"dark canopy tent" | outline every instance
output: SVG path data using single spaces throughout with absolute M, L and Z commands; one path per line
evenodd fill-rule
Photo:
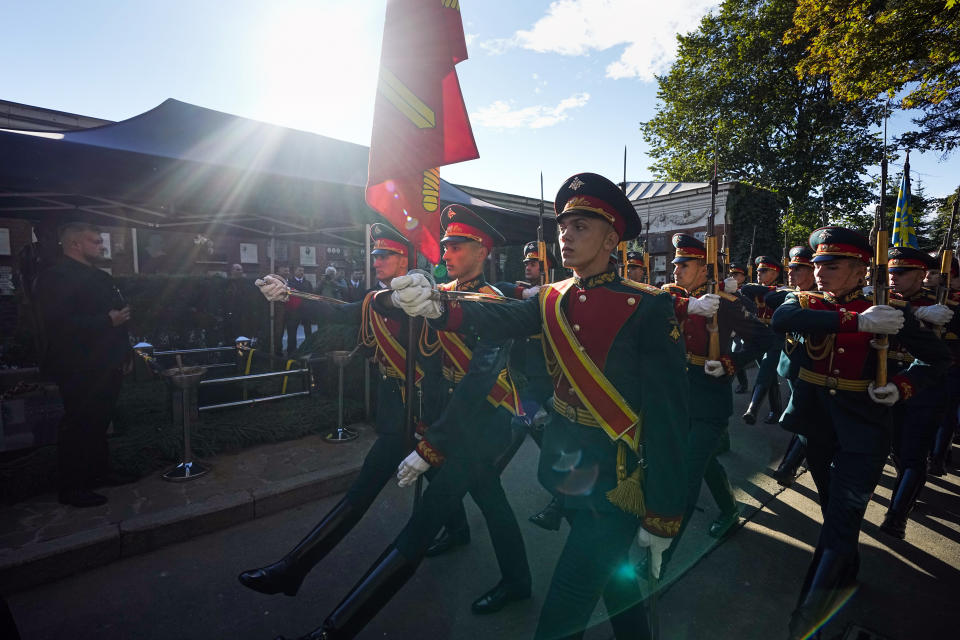
M 216 229 L 263 236 L 310 238 L 362 243 L 364 225 L 383 219 L 364 203 L 368 147 L 260 122 L 169 99 L 156 108 L 127 120 L 94 128 L 59 133 L 0 130 L 0 217 L 16 217 L 36 220 L 54 214 L 58 220 L 83 219 L 103 224 L 121 224 L 165 230 L 207 232 Z M 440 198 L 443 204 L 461 203 L 481 212 L 513 245 L 525 242 L 536 235 L 537 217 L 482 201 L 441 179 Z

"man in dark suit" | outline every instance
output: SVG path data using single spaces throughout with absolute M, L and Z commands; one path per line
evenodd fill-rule
M 41 364 L 44 373 L 53 377 L 59 387 L 65 411 L 58 434 L 59 502 L 78 507 L 91 507 L 104 504 L 108 498 L 91 490 L 96 481 L 101 480 L 114 485 L 130 480 L 108 474 L 108 450 L 106 434 L 119 393 L 123 369 L 129 366 L 131 353 L 126 325 L 130 318 L 130 308 L 123 299 L 111 276 L 95 266 L 102 260 L 103 240 L 97 228 L 85 223 L 70 223 L 61 230 L 60 239 L 64 258 L 39 276 L 36 290 L 45 343 Z
M 286 312 L 287 350 L 288 355 L 292 355 L 297 350 L 297 335 L 298 327 L 301 323 L 304 328 L 305 339 L 312 334 L 312 323 L 301 312 L 298 304 L 294 306 L 288 302 Z M 292 277 L 288 282 L 289 288 L 308 293 L 313 293 L 314 289 L 310 281 L 305 278 L 303 266 L 297 266 Z

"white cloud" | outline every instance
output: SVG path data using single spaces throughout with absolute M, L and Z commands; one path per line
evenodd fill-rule
M 536 129 L 552 126 L 568 119 L 568 111 L 585 106 L 590 98 L 589 93 L 578 93 L 562 100 L 555 106 L 537 105 L 516 109 L 508 102 L 499 100 L 470 114 L 471 121 L 476 125 L 492 128 L 527 128 Z
M 675 57 L 677 34 L 692 31 L 708 11 L 719 4 L 719 0 L 675 0 L 668 2 L 625 0 L 558 0 L 551 3 L 546 14 L 529 29 L 517 31 L 512 37 L 480 42 L 481 48 L 492 54 L 500 54 L 513 47 L 519 47 L 539 52 L 575 56 L 589 55 L 593 51 L 602 51 L 615 47 L 626 45 L 619 59 L 606 67 L 606 76 L 610 78 L 626 78 L 635 77 L 648 81 L 653 80 L 655 74 L 666 72 Z

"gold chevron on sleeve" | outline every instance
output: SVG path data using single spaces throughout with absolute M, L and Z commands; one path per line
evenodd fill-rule
M 431 109 L 401 82 L 398 78 L 385 68 L 381 68 L 378 91 L 406 117 L 417 127 L 423 129 L 436 127 L 436 116 L 433 110 Z
M 459 0 L 442 0 L 442 6 L 446 8 L 450 8 L 459 11 L 460 7 L 459 4 Z
M 423 172 L 422 197 L 422 206 L 425 211 L 432 212 L 437 210 L 439 201 L 439 172 L 438 168 L 432 168 Z

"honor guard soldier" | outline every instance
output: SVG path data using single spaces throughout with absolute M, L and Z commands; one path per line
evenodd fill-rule
M 925 484 L 927 476 L 927 459 L 932 446 L 940 418 L 948 403 L 948 392 L 945 379 L 938 384 L 917 391 L 914 396 L 896 404 L 893 409 L 893 452 L 897 475 L 890 504 L 880 528 L 885 534 L 904 539 L 907 518 Z M 925 326 L 936 328 L 941 335 L 946 325 L 955 334 L 958 328 L 956 322 L 952 321 L 957 303 L 948 299 L 947 304 L 938 304 L 935 292 L 922 286 L 927 269 L 936 268 L 935 259 L 920 250 L 909 247 L 892 247 L 888 253 L 888 268 L 891 293 L 891 304 L 900 307 L 908 303 L 913 313 Z M 888 351 L 888 371 L 896 373 L 906 368 L 915 358 L 894 338 Z
M 765 395 L 768 399 L 770 410 L 764 422 L 768 424 L 777 424 L 782 412 L 782 405 L 777 374 L 777 366 L 779 362 L 780 345 L 774 344 L 769 351 L 758 360 L 758 371 L 755 379 L 752 397 L 747 409 L 742 418 L 745 423 L 754 424 Z M 752 301 L 756 306 L 756 316 L 768 326 L 776 305 L 767 302 L 767 296 L 778 291 L 777 281 L 784 268 L 777 259 L 771 256 L 763 255 L 755 259 L 757 279 L 757 283 L 746 284 L 741 289 L 742 295 Z M 774 299 L 782 301 L 782 296 Z
M 510 370 L 515 376 L 525 414 L 522 418 L 532 439 L 540 446 L 546 414 L 543 408 L 553 391 L 553 381 L 546 369 L 542 344 L 542 335 L 516 339 L 510 355 Z M 539 256 L 538 241 L 530 241 L 523 248 L 525 276 L 525 282 L 509 283 L 504 282 L 494 285 L 507 296 L 523 300 L 538 294 L 541 284 L 547 280 L 541 276 L 541 265 L 546 269 L 543 275 L 560 266 L 560 262 L 548 248 L 544 257 Z M 546 530 L 555 531 L 559 529 L 563 515 L 563 503 L 561 498 L 555 497 L 543 509 L 528 518 L 530 522 Z
M 793 246 L 789 252 L 789 262 L 787 266 L 787 274 L 788 288 L 781 288 L 776 292 L 768 294 L 766 301 L 767 305 L 775 309 L 782 304 L 790 290 L 797 291 L 816 291 L 817 287 L 813 269 L 813 250 L 805 246 Z M 771 475 L 782 486 L 787 487 L 791 486 L 796 477 L 797 472 L 805 457 L 806 438 L 798 434 L 793 434 L 786 451 L 778 467 Z M 786 342 L 786 336 L 778 334 L 783 346 L 777 372 L 786 382 L 792 396 L 794 383 L 799 369 L 798 358 L 793 358 L 799 343 L 793 340 Z
M 633 538 L 651 550 L 652 572 L 658 576 L 661 554 L 678 530 L 685 503 L 682 452 L 688 424 L 684 349 L 671 298 L 653 287 L 623 279 L 610 265 L 610 253 L 620 242 L 638 236 L 641 223 L 633 206 L 616 185 L 598 174 L 583 173 L 566 180 L 555 198 L 563 265 L 574 270 L 575 277 L 542 287 L 537 298 L 511 304 L 443 303 L 433 298 L 430 283 L 415 276 L 403 281 L 401 305 L 410 313 L 436 318 L 432 323 L 445 329 L 475 331 L 482 336 L 499 339 L 542 333 L 547 366 L 554 378 L 551 419 L 544 431 L 538 474 L 543 487 L 564 499 L 571 526 L 542 607 L 535 638 L 580 638 L 600 597 L 604 598 L 617 639 L 650 637 L 636 576 L 623 574 Z
M 735 278 L 739 290 L 746 282 L 747 274 L 744 267 L 735 263 L 731 263 L 728 268 L 728 276 Z
M 720 511 L 720 515 L 709 527 L 710 536 L 721 537 L 738 521 L 739 511 L 725 471 L 717 458 L 717 451 L 726 433 L 729 418 L 733 411 L 731 380 L 736 371 L 765 352 L 774 339 L 770 330 L 745 308 L 740 296 L 721 291 L 716 311 L 720 349 L 718 361 L 709 358 L 709 318 L 687 313 L 690 302 L 707 291 L 706 249 L 704 243 L 689 234 L 675 234 L 672 240 L 675 248 L 674 279 L 684 291 L 675 295 L 677 316 L 680 321 L 686 348 L 687 372 L 690 394 L 690 430 L 686 446 L 685 462 L 687 494 L 683 529 L 687 525 L 695 509 L 702 482 L 706 483 Z M 743 349 L 735 353 L 730 352 L 734 332 L 743 341 Z M 678 538 L 669 553 L 674 554 Z
M 376 440 L 366 456 L 360 472 L 344 496 L 319 522 L 303 540 L 278 561 L 259 569 L 244 571 L 238 578 L 244 586 L 262 593 L 296 595 L 305 577 L 358 523 L 412 447 L 405 432 L 404 389 L 408 316 L 398 310 L 383 308 L 375 303 L 375 291 L 368 292 L 361 302 L 342 304 L 334 302 L 306 301 L 289 295 L 285 282 L 280 277 L 269 275 L 256 283 L 267 300 L 295 302 L 302 317 L 321 324 L 347 324 L 359 327 L 359 341 L 379 368 L 383 378 L 376 388 Z M 408 271 L 408 245 L 406 239 L 388 224 L 374 224 L 371 228 L 373 267 L 381 287 L 389 287 L 392 279 Z M 425 383 L 423 365 L 417 364 L 417 387 L 418 392 L 416 417 L 426 420 L 430 418 L 421 414 L 430 401 L 424 403 L 421 394 Z
M 420 475 L 430 471 L 430 481 L 421 502 L 401 532 L 325 620 L 322 626 L 301 640 L 336 640 L 353 638 L 412 577 L 426 551 L 443 525 L 459 518 L 465 522 L 462 501 L 468 491 L 485 516 L 503 580 L 472 604 L 474 613 L 493 613 L 512 601 L 530 596 L 530 574 L 521 532 L 500 483 L 499 472 L 506 463 L 502 458 L 512 456 L 510 418 L 521 411 L 516 391 L 505 368 L 510 343 L 479 340 L 472 334 L 429 330 L 425 327 L 420 340 L 421 353 L 441 359 L 448 405 L 438 408 L 439 416 L 422 431 L 415 449 L 400 464 L 397 475 L 401 487 L 412 486 Z M 468 208 L 452 204 L 441 212 L 443 257 L 453 281 L 441 286 L 444 290 L 499 295 L 483 278 L 483 266 L 495 242 L 503 239 L 493 228 Z M 380 292 L 376 302 L 395 306 L 399 279 L 392 279 L 393 292 Z M 427 282 L 425 274 L 418 271 L 417 276 Z M 449 525 L 454 533 L 458 525 Z
M 789 624 L 790 638 L 805 638 L 833 613 L 853 589 L 859 564 L 858 537 L 863 516 L 891 449 L 891 405 L 914 396 L 918 389 L 937 382 L 950 362 L 937 338 L 912 315 L 886 305 L 875 306 L 862 293 L 861 285 L 873 252 L 865 236 L 846 228 L 829 226 L 815 230 L 810 237 L 815 274 L 821 292 L 792 292 L 775 312 L 771 323 L 775 331 L 800 335 L 803 341 L 798 379 L 782 421 L 784 429 L 807 436 L 807 462 L 820 496 L 823 522 L 816 549 Z M 877 351 L 871 344 L 877 334 L 894 336 L 917 359 L 882 386 L 876 387 Z
M 946 377 L 948 404 L 937 431 L 928 466 L 928 475 L 941 476 L 946 475 L 946 466 L 958 426 L 958 414 L 960 414 L 960 331 L 947 327 L 941 337 L 946 343 L 954 358 L 953 364 L 949 369 Z M 960 260 L 954 256 L 950 271 L 948 299 L 960 303 Z M 932 289 L 939 287 L 940 273 L 939 269 L 929 270 L 923 284 Z M 939 253 L 934 251 L 931 255 L 939 260 Z
M 647 275 L 642 252 L 637 251 L 627 251 L 627 277 L 636 282 L 645 282 Z

